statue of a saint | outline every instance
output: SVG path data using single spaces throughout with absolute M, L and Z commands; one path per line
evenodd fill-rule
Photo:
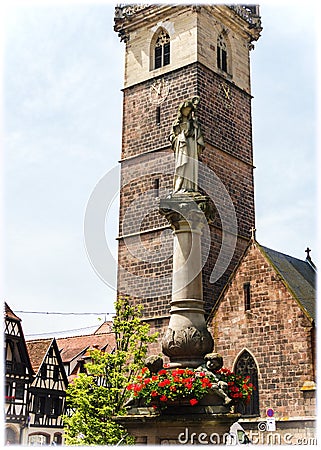
M 196 96 L 181 103 L 178 110 L 178 114 L 177 118 L 172 125 L 171 133 L 169 138 L 171 142 L 172 148 L 175 153 L 175 168 L 173 188 L 173 193 L 198 192 L 198 159 L 202 151 L 205 146 L 201 131 L 198 122 L 196 113 L 200 97 Z

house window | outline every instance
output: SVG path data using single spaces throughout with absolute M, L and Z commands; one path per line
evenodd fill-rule
M 227 73 L 228 72 L 227 67 L 228 69 L 228 60 L 227 45 L 225 40 L 223 34 L 218 35 L 217 46 L 217 67 L 223 71 Z
M 166 31 L 165 30 L 161 30 L 156 40 L 155 46 L 154 49 L 154 69 L 157 69 L 163 66 L 170 64 L 170 38 Z
M 50 408 L 50 415 L 56 417 L 61 414 L 61 400 L 57 397 L 53 397 L 52 399 L 51 397 Z
M 58 381 L 59 379 L 59 368 L 58 366 L 54 366 L 53 371 L 53 377 L 54 381 Z
M 55 433 L 54 435 L 53 442 L 57 445 L 62 445 L 62 434 L 60 433 Z
M 15 398 L 18 399 L 23 400 L 24 398 L 25 387 L 24 383 L 16 383 L 15 390 Z
M 50 441 L 50 435 L 46 434 L 42 434 L 38 433 L 40 434 L 35 434 L 29 435 L 28 440 L 28 444 L 32 446 L 42 446 L 49 445 Z
M 259 416 L 259 395 L 258 376 L 258 372 L 256 364 L 254 359 L 250 353 L 245 349 L 238 358 L 235 365 L 234 370 L 235 373 L 244 376 L 250 376 L 250 382 L 254 385 L 255 389 L 253 391 L 250 402 L 246 404 L 241 404 L 237 405 L 235 413 L 236 412 L 240 413 L 244 416 Z
M 47 366 L 45 363 L 41 366 L 40 373 L 41 379 L 46 379 L 47 377 Z
M 13 353 L 14 355 L 13 345 L 12 343 L 8 341 L 6 344 L 6 361 L 12 361 L 14 360 Z
M 250 283 L 246 283 L 243 285 L 244 297 L 244 309 L 245 311 L 249 311 L 251 308 L 251 294 Z
M 37 414 L 45 414 L 46 402 L 46 397 L 44 396 L 38 396 L 37 398 L 36 396 L 34 407 L 34 412 Z

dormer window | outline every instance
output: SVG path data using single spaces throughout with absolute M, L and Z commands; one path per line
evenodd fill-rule
M 218 35 L 217 46 L 217 67 L 223 71 L 227 73 L 228 71 L 228 56 L 226 40 L 224 38 L 223 34 Z
M 156 40 L 155 46 L 154 49 L 154 69 L 157 69 L 164 66 L 168 65 L 170 62 L 170 38 L 166 31 L 165 30 L 161 30 Z

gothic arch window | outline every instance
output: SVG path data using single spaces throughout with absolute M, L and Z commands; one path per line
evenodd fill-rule
M 170 64 L 170 37 L 166 30 L 162 28 L 157 33 L 154 37 L 152 41 L 152 52 L 153 57 L 152 64 L 152 69 L 157 69 Z
M 239 356 L 234 366 L 234 372 L 241 375 L 246 376 L 250 376 L 250 381 L 255 387 L 249 403 L 247 404 L 242 404 L 238 405 L 236 412 L 240 413 L 244 416 L 259 416 L 259 396 L 258 375 L 258 371 L 256 363 L 252 355 L 245 349 Z
M 218 36 L 217 43 L 217 67 L 223 71 L 223 72 L 228 73 L 228 56 L 229 58 L 228 49 L 228 45 L 223 33 L 222 33 Z

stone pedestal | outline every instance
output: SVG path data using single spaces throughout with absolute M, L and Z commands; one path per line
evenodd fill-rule
M 206 444 L 213 445 L 224 445 L 227 441 L 228 433 L 231 425 L 239 419 L 240 415 L 232 413 L 218 414 L 207 412 L 204 406 L 204 412 L 196 413 L 194 408 L 191 408 L 189 414 L 187 408 L 181 410 L 174 407 L 172 413 L 170 410 L 158 415 L 152 412 L 152 408 L 137 408 L 136 414 L 128 415 L 124 417 L 116 417 L 115 420 L 123 425 L 128 431 L 132 435 L 136 438 L 136 445 L 198 445 L 202 445 Z
M 201 241 L 202 229 L 206 223 L 206 213 L 209 209 L 209 198 L 198 193 L 188 193 L 179 195 L 175 195 L 167 199 L 160 199 L 160 213 L 164 215 L 170 223 L 174 236 L 173 273 L 171 307 L 170 312 L 171 316 L 168 328 L 163 338 L 162 347 L 163 353 L 170 358 L 170 367 L 197 367 L 202 364 L 204 355 L 212 351 L 214 342 L 211 335 L 207 329 L 204 314 L 202 283 Z

